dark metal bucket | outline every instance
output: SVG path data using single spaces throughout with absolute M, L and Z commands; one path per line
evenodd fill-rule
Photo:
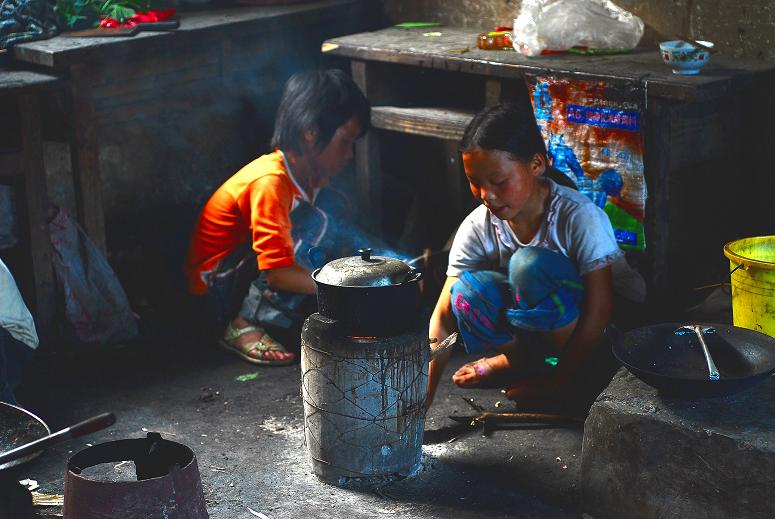
M 113 441 L 87 448 L 74 455 L 68 462 L 65 482 L 64 519 L 145 519 L 149 517 L 163 517 L 167 519 L 209 519 L 204 500 L 199 470 L 194 452 L 185 445 L 162 439 L 158 433 L 151 432 L 144 438 Z M 116 482 L 91 479 L 80 474 L 84 469 L 103 463 L 133 461 L 136 467 L 137 481 L 120 481 Z

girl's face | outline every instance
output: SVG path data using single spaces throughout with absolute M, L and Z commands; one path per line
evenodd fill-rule
M 362 131 L 361 123 L 356 117 L 352 117 L 335 131 L 331 139 L 325 147 L 321 148 L 315 144 L 316 136 L 315 132 L 308 132 L 304 135 L 308 145 L 304 153 L 313 173 L 310 179 L 311 187 L 316 188 L 325 187 L 331 178 L 344 169 L 353 156 L 353 148 Z
M 465 173 L 468 179 L 471 191 L 474 197 L 482 202 L 495 217 L 504 220 L 512 219 L 524 209 L 537 187 L 536 178 L 543 173 L 545 166 L 545 160 L 540 154 L 536 154 L 528 164 L 515 160 L 506 152 L 499 150 L 486 150 L 478 148 L 461 153 Z

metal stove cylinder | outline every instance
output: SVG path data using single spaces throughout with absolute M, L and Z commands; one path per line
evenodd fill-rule
M 427 390 L 429 350 L 427 332 L 413 331 L 388 337 L 349 337 L 338 333 L 336 321 L 314 313 L 306 320 L 302 333 L 301 361 L 306 443 L 312 460 L 313 470 L 321 480 L 343 486 L 354 478 L 361 480 L 410 475 L 417 471 L 421 461 L 424 424 L 424 406 Z

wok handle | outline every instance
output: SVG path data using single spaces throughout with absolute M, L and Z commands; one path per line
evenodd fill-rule
M 703 336 L 703 332 L 701 327 L 695 325 L 694 331 L 698 338 L 700 342 L 706 361 L 709 373 L 709 379 L 715 381 L 720 380 L 720 375 L 711 355 Z
M 67 431 L 66 436 L 68 438 L 75 438 L 104 429 L 114 424 L 116 420 L 114 413 L 104 413 L 85 420 L 56 433 L 57 434 Z
M 48 436 L 44 437 L 11 450 L 4 453 L 0 454 L 0 465 L 14 460 L 49 447 L 63 440 L 81 436 L 104 429 L 114 424 L 116 420 L 114 413 L 104 413 L 97 416 L 90 418 L 72 426 L 67 427 Z

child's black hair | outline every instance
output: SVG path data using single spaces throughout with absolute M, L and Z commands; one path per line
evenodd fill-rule
M 287 82 L 279 106 L 275 122 L 274 132 L 271 142 L 272 147 L 301 153 L 300 145 L 303 133 L 308 130 L 315 130 L 317 134 L 317 145 L 323 148 L 329 143 L 336 130 L 354 116 L 360 121 L 363 135 L 368 128 L 370 117 L 370 109 L 368 101 L 358 87 L 343 71 L 335 69 L 302 72 L 295 74 Z
M 527 164 L 536 153 L 546 156 L 546 147 L 535 119 L 530 103 L 500 103 L 485 108 L 478 112 L 466 128 L 461 143 L 460 152 L 466 152 L 478 148 L 488 150 L 498 150 L 506 152 L 514 159 Z

